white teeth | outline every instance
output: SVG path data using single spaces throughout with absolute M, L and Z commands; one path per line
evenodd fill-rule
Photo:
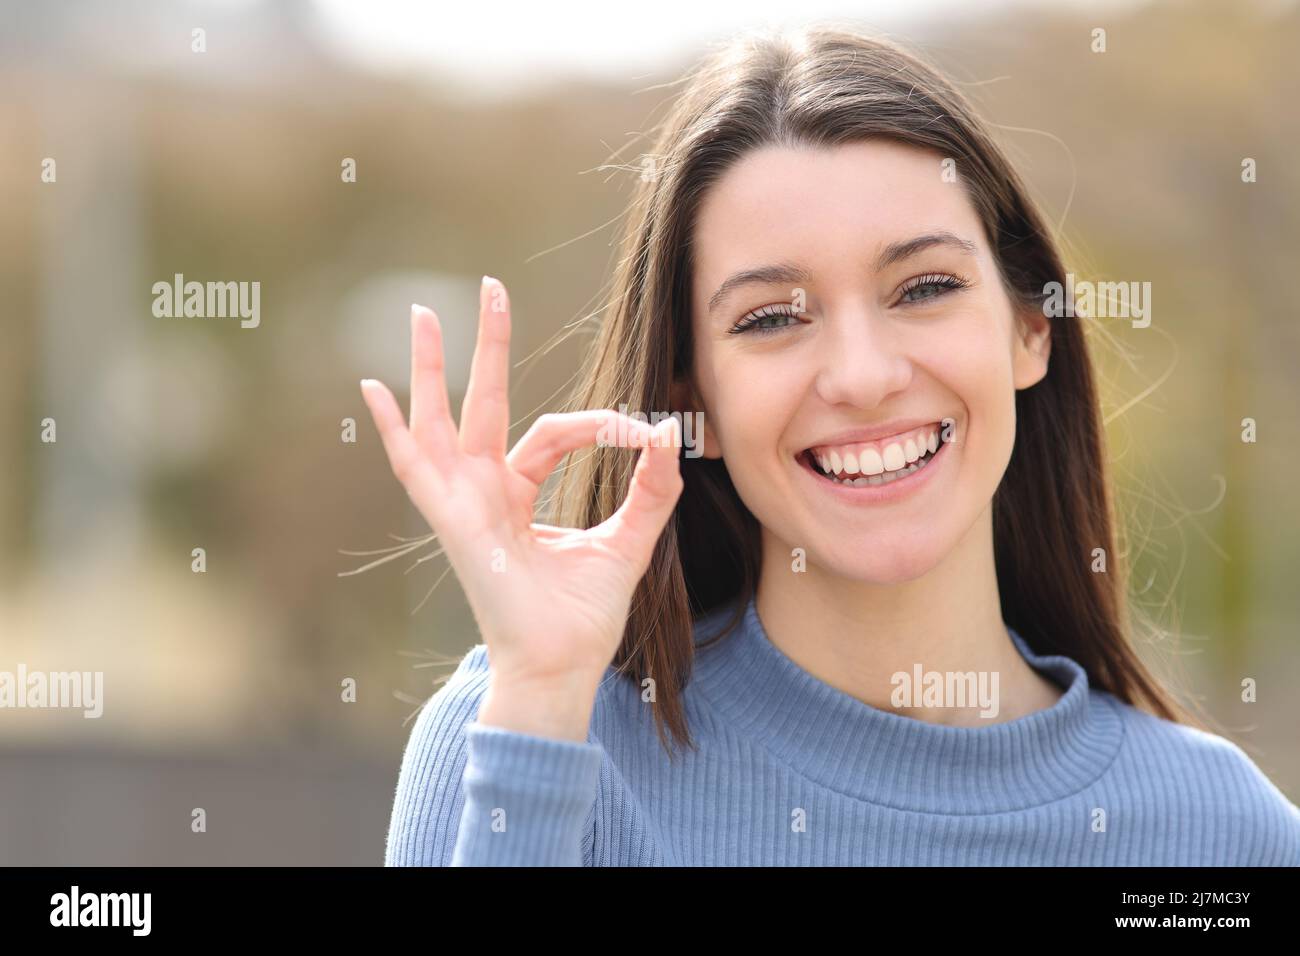
M 921 469 L 929 463 L 929 459 L 920 459 L 900 470 L 888 471 L 881 474 L 868 476 L 864 475 L 854 479 L 832 476 L 828 479 L 837 483 L 857 486 L 886 484 L 899 479 Z
M 829 450 L 825 452 L 810 452 L 824 473 L 833 480 L 848 484 L 883 484 L 911 473 L 928 462 L 927 455 L 933 455 L 944 442 L 940 429 L 932 429 L 910 435 L 899 441 L 892 442 L 879 451 L 872 445 L 853 451 Z

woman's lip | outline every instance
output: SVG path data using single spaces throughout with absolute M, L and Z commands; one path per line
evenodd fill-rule
M 889 502 L 904 497 L 921 488 L 933 477 L 933 473 L 950 457 L 945 451 L 950 443 L 941 443 L 931 459 L 924 467 L 902 478 L 895 479 L 887 484 L 859 486 L 835 482 L 821 476 L 806 459 L 806 453 L 800 453 L 796 458 L 797 465 L 808 477 L 829 492 L 855 504 L 865 504 Z
M 892 431 L 882 434 L 876 429 L 869 430 L 861 429 L 839 433 L 808 446 L 807 450 L 859 444 L 883 444 L 911 437 L 921 429 L 934 428 L 943 433 L 945 418 L 931 421 L 921 421 L 891 425 Z

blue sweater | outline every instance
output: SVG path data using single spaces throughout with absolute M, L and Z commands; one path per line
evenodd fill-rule
M 765 634 L 751 599 L 742 626 L 714 647 L 699 650 L 683 700 L 697 750 L 681 747 L 670 763 L 638 687 L 610 669 L 598 694 L 586 743 L 539 737 L 479 724 L 474 719 L 489 676 L 485 645 L 476 645 L 419 714 L 403 757 L 386 847 L 386 865 L 1246 865 L 1300 865 L 1300 812 L 1235 744 L 1220 737 L 1149 715 L 1090 685 L 1084 669 L 1067 656 L 1037 656 L 1013 629 L 1008 634 L 1026 661 L 1066 690 L 1055 705 L 1015 720 L 978 727 L 946 727 L 873 708 L 817 679 L 790 660 Z M 725 621 L 720 611 L 695 623 L 697 643 Z

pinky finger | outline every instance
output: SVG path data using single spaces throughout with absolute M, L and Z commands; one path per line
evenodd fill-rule
M 378 430 L 393 474 L 422 509 L 429 498 L 438 496 L 438 478 L 434 469 L 430 468 L 416 441 L 407 427 L 400 408 L 390 390 L 382 383 L 373 379 L 362 379 L 361 384 L 362 394 Z

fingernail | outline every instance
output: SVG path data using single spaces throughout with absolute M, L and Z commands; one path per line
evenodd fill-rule
M 373 387 L 376 383 L 377 385 L 376 380 L 368 378 L 364 378 L 360 380 L 360 386 L 364 389 L 369 387 Z

